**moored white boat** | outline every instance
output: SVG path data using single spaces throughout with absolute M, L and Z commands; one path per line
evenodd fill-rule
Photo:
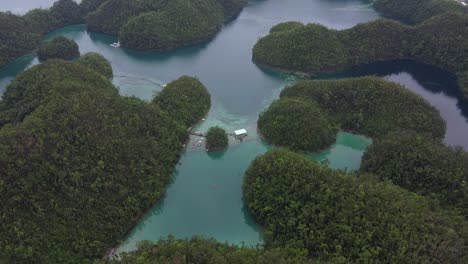
M 116 42 L 109 45 L 112 47 L 113 47 L 117 48 L 120 47 L 120 42 Z

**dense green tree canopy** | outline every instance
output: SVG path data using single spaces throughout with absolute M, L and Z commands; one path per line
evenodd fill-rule
M 191 126 L 203 118 L 208 112 L 211 106 L 211 98 L 209 93 L 202 83 L 198 79 L 187 76 L 183 76 L 177 80 L 169 83 L 159 95 L 152 101 L 157 104 L 165 111 L 179 120 L 187 126 Z
M 107 0 L 95 11 L 88 14 L 86 21 L 88 28 L 93 31 L 119 36 L 124 46 L 131 48 L 145 50 L 166 50 L 188 45 L 192 45 L 210 40 L 221 28 L 224 21 L 234 18 L 248 2 L 243 0 L 207 0 L 203 1 L 193 0 L 175 0 L 171 1 L 161 0 L 143 0 L 139 1 L 127 0 Z
M 48 9 L 34 9 L 26 13 L 23 17 L 31 26 L 34 32 L 41 34 L 44 34 L 63 26 L 75 24 L 79 24 L 84 22 L 82 15 L 82 9 L 75 1 L 71 0 L 59 0 L 54 3 L 52 7 Z
M 103 4 L 108 0 L 81 0 L 80 6 L 83 14 L 86 15 L 89 13 L 96 11 L 96 10 Z
M 72 0 L 58 0 L 50 9 L 34 9 L 30 11 L 23 16 L 19 16 L 8 13 L 0 12 L 0 68 L 17 58 L 35 50 L 39 46 L 41 35 L 63 26 L 82 23 L 84 21 L 82 17 L 82 9 L 77 3 Z
M 361 167 L 361 171 L 375 174 L 384 179 L 392 180 L 396 184 L 411 191 L 417 192 L 424 195 L 436 197 L 445 204 L 455 207 L 461 210 L 465 217 L 468 217 L 468 154 L 460 149 L 455 149 L 446 146 L 439 140 L 430 139 L 412 132 L 405 132 L 392 134 L 376 141 L 366 150 Z
M 108 78 L 112 78 L 113 76 L 112 66 L 108 60 L 98 53 L 91 52 L 83 55 L 79 57 L 76 61 L 76 63 L 78 63 L 95 71 L 100 73 L 106 77 Z
M 247 206 L 255 218 L 264 228 L 266 248 L 291 248 L 298 251 L 305 250 L 312 259 L 332 263 L 415 263 L 438 262 L 463 263 L 466 256 L 464 241 L 436 211 L 432 211 L 426 199 L 387 182 L 381 182 L 368 175 L 356 176 L 324 167 L 301 155 L 284 150 L 276 150 L 256 158 L 245 174 L 243 189 Z
M 83 16 L 80 5 L 73 0 L 59 0 L 53 4 L 53 6 L 49 10 L 52 15 L 58 20 L 57 28 L 62 26 L 67 25 L 79 24 L 84 22 Z
M 303 23 L 295 21 L 291 21 L 282 23 L 276 25 L 270 29 L 270 33 L 272 33 L 284 31 L 289 31 L 302 28 L 303 27 Z
M 208 131 L 206 137 L 206 146 L 208 151 L 217 151 L 224 150 L 228 145 L 228 139 L 227 134 L 225 130 L 217 126 L 215 127 L 211 127 Z
M 24 18 L 13 14 L 0 12 L 0 67 L 2 67 L 16 58 L 34 50 L 40 42 L 40 35 L 31 29 L 32 25 L 27 22 Z
M 201 237 L 196 236 L 189 240 L 176 240 L 172 238 L 161 240 L 154 244 L 148 241 L 141 243 L 137 250 L 132 252 L 124 253 L 120 260 L 108 260 L 105 264 L 118 264 L 122 263 L 129 264 L 171 264 L 175 263 L 186 264 L 196 263 L 201 264 L 287 264 L 310 263 L 304 256 L 293 254 L 280 249 L 266 250 L 257 249 L 246 247 L 241 247 L 225 244 Z
M 259 129 L 267 141 L 274 144 L 290 147 L 295 150 L 315 151 L 325 148 L 334 142 L 337 131 L 339 127 L 345 130 L 362 134 L 375 138 L 383 137 L 388 133 L 393 131 L 410 130 L 436 138 L 443 138 L 446 126 L 438 111 L 421 97 L 409 91 L 400 85 L 375 77 L 363 77 L 338 80 L 326 80 L 302 81 L 282 91 L 280 99 L 272 104 L 265 112 L 260 115 L 258 122 Z
M 338 31 L 330 30 L 323 26 L 314 24 L 299 27 L 298 24 L 283 24 L 273 27 L 271 32 L 268 36 L 261 38 L 254 48 L 253 53 L 253 57 L 255 62 L 271 67 L 294 71 L 314 72 L 313 73 L 334 71 L 341 65 L 346 63 L 346 55 L 342 45 L 336 33 Z
M 461 89 L 463 89 L 462 92 L 464 94 L 468 94 L 468 71 L 458 72 L 458 84 Z
M 281 24 L 268 35 L 259 40 L 253 50 L 253 58 L 255 62 L 267 66 L 290 71 L 298 71 L 313 75 L 334 72 L 358 65 L 390 60 L 409 59 L 439 67 L 455 74 L 462 74 L 468 67 L 468 62 L 466 55 L 468 51 L 468 15 L 459 13 L 446 13 L 426 20 L 417 26 L 406 26 L 397 22 L 383 19 L 361 24 L 349 29 L 339 31 L 328 29 L 321 25 L 311 24 L 300 26 L 295 23 L 285 27 Z M 460 90 L 468 99 L 468 87 L 460 81 Z
M 59 89 L 69 82 L 78 82 L 86 84 L 97 89 L 106 88 L 108 82 L 104 76 L 96 74 L 92 69 L 84 67 L 79 67 L 73 63 L 64 63 L 61 61 L 52 60 L 44 65 L 38 65 L 18 75 L 16 79 L 7 87 L 0 103 L 0 127 L 8 123 L 17 123 L 23 121 L 23 119 L 37 109 L 43 102 L 51 90 Z
M 169 109 L 170 101 L 167 96 L 162 107 L 155 103 L 147 103 L 135 98 L 121 97 L 108 78 L 79 62 L 72 63 L 60 60 L 51 60 L 43 64 L 35 66 L 20 75 L 6 90 L 0 114 L 7 119 L 0 131 L 0 212 L 1 221 L 0 262 L 11 263 L 88 263 L 100 257 L 126 233 L 143 210 L 151 206 L 163 196 L 183 146 L 188 137 L 187 130 L 189 124 L 186 116 L 165 112 L 162 108 Z M 176 101 L 177 106 L 189 112 L 193 112 L 210 107 L 202 98 L 198 99 L 192 90 L 179 88 L 176 92 L 183 98 L 189 97 L 200 103 L 196 105 L 183 105 L 183 101 Z
M 242 10 L 246 4 L 247 4 L 248 0 L 217 0 L 218 3 L 223 7 L 223 11 L 226 22 L 227 21 L 234 19 L 237 15 L 239 15 Z
M 220 29 L 223 23 L 223 12 L 215 0 L 198 1 L 184 0 L 170 0 L 160 12 L 147 12 L 130 19 L 122 28 L 120 32 L 120 37 L 123 45 L 136 49 L 147 50 L 164 50 L 173 49 L 182 46 L 204 42 L 212 38 Z
M 295 98 L 290 98 L 286 97 L 272 103 L 268 109 L 260 115 L 258 122 L 258 127 L 261 133 L 268 142 L 276 145 L 288 147 L 295 150 L 314 152 L 325 149 L 335 142 L 336 135 L 338 131 L 339 127 L 321 108 L 312 101 Z
M 26 13 L 23 17 L 26 22 L 30 24 L 31 28 L 31 32 L 34 32 L 38 34 L 43 34 L 52 31 L 57 28 L 60 24 L 58 18 L 54 17 L 51 11 L 47 9 L 43 9 L 37 8 L 39 9 L 33 9 Z
M 379 12 L 388 17 L 401 20 L 407 23 L 414 24 L 420 23 L 427 19 L 440 14 L 451 12 L 468 13 L 468 8 L 460 4 L 453 0 L 375 0 L 373 3 L 374 8 Z
M 356 132 L 378 138 L 383 136 L 392 131 L 411 130 L 437 138 L 444 138 L 446 125 L 438 110 L 421 97 L 406 89 L 401 85 L 375 77 L 362 77 L 337 80 L 302 81 L 282 91 L 281 97 L 301 97 L 306 98 L 316 103 L 332 117 L 343 129 Z
M 8 13 L 0 12 L 0 68 L 17 58 L 38 48 L 41 35 L 64 26 L 86 22 L 89 30 L 114 35 L 120 35 L 123 45 L 130 48 L 149 50 L 166 50 L 208 41 L 214 37 L 222 27 L 224 21 L 232 19 L 238 15 L 246 4 L 248 0 L 176 0 L 172 1 L 162 0 L 83 0 L 79 5 L 73 0 L 57 0 L 50 9 L 33 9 L 23 16 L 19 16 Z
M 88 14 L 86 18 L 86 22 L 88 29 L 92 31 L 99 32 L 111 35 L 118 35 L 119 32 L 122 26 L 125 25 L 130 18 L 138 15 L 142 12 L 139 3 L 143 4 L 146 1 L 120 0 L 106 0 L 97 10 Z M 162 0 L 160 1 L 153 1 L 156 2 L 163 2 Z M 152 7 L 157 10 L 157 7 Z
M 40 61 L 45 61 L 49 59 L 55 59 L 72 60 L 77 58 L 80 56 L 79 47 L 77 43 L 73 40 L 67 38 L 63 36 L 58 36 L 52 40 L 43 44 L 39 49 L 37 53 Z

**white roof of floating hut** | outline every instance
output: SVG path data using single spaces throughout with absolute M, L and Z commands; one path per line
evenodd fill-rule
M 242 129 L 234 131 L 234 134 L 237 136 L 243 135 L 247 134 L 247 133 L 246 129 Z

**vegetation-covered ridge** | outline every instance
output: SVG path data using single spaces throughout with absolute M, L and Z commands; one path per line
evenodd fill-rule
M 39 47 L 42 35 L 64 26 L 86 22 L 90 30 L 113 35 L 119 35 L 124 46 L 136 49 L 155 50 L 165 50 L 205 42 L 213 38 L 221 28 L 224 22 L 235 18 L 247 3 L 247 0 L 175 0 L 171 1 L 163 0 L 82 0 L 80 5 L 73 0 L 58 0 L 50 9 L 34 9 L 22 16 L 16 15 L 9 12 L 0 12 L 0 68 L 4 66 L 17 58 L 33 51 Z
M 272 103 L 266 111 L 260 114 L 258 121 L 258 128 L 265 139 L 269 143 L 281 146 L 286 146 L 294 150 L 313 152 L 325 149 L 334 142 L 339 129 L 338 124 L 333 120 L 316 104 L 309 100 L 305 100 L 301 98 L 289 98 L 285 97 Z
M 175 119 L 181 121 L 185 126 L 189 127 L 199 122 L 202 118 L 206 116 L 211 106 L 211 98 L 209 93 L 202 83 L 198 79 L 187 76 L 181 76 L 179 79 L 168 84 L 161 93 L 153 99 L 153 103 L 157 104 L 166 112 Z
M 101 55 L 97 53 L 91 52 L 89 52 L 79 57 L 76 61 L 76 63 L 78 63 L 84 66 L 94 70 L 100 73 L 109 79 L 113 77 L 113 71 L 110 62 Z
M 224 22 L 233 18 L 238 15 L 246 4 L 247 0 L 173 0 L 169 1 L 163 0 L 144 0 L 140 1 L 126 0 L 107 0 L 102 3 L 97 10 L 87 15 L 86 22 L 89 30 L 119 36 L 124 47 L 143 50 L 167 50 L 189 45 L 205 42 L 213 38 L 220 30 Z
M 164 100 L 147 103 L 133 97 L 122 97 L 109 80 L 107 70 L 94 70 L 107 64 L 94 55 L 92 60 L 86 59 L 70 62 L 54 60 L 35 66 L 21 74 L 8 86 L 1 104 L 0 113 L 3 125 L 0 129 L 0 215 L 1 222 L 0 263 L 90 263 L 101 256 L 123 237 L 143 211 L 151 206 L 163 196 L 188 135 L 187 130 L 189 123 L 206 114 L 196 112 L 209 108 L 209 96 L 205 88 L 194 78 L 185 77 L 170 84 L 159 94 Z M 189 100 L 179 100 L 171 95 L 176 88 L 180 98 L 189 97 L 200 104 L 191 104 Z M 172 98 L 177 107 L 193 114 L 177 113 L 170 108 Z M 190 89 L 184 89 L 187 84 Z
M 196 236 L 188 240 L 176 240 L 172 238 L 161 240 L 154 244 L 148 241 L 141 242 L 137 250 L 131 252 L 123 253 L 120 259 L 107 260 L 105 264 L 118 264 L 122 263 L 129 264 L 171 264 L 175 263 L 184 264 L 189 264 L 193 263 L 202 264 L 269 264 L 273 263 L 278 264 L 286 264 L 311 263 L 302 255 L 295 254 L 281 249 L 264 250 L 259 248 L 241 247 L 225 244 L 198 236 Z
M 256 158 L 245 174 L 243 187 L 245 202 L 256 220 L 264 227 L 265 248 L 280 248 L 294 250 L 299 254 L 305 251 L 309 258 L 316 261 L 328 263 L 425 263 L 434 262 L 465 263 L 467 259 L 464 241 L 466 222 L 462 222 L 460 229 L 456 218 L 445 217 L 438 207 L 431 209 L 430 203 L 423 197 L 407 191 L 389 182 L 383 182 L 370 175 L 356 175 L 324 167 L 301 155 L 285 150 L 275 150 Z
M 394 133 L 375 141 L 366 151 L 364 155 L 361 167 L 362 172 L 374 174 L 385 180 L 390 180 L 402 187 L 409 190 L 438 200 L 446 206 L 447 205 L 453 209 L 457 210 L 468 219 L 468 153 L 459 148 L 454 148 L 444 145 L 442 141 L 428 138 L 413 132 L 407 132 Z
M 209 129 L 206 136 L 206 149 L 209 151 L 220 151 L 226 149 L 229 143 L 226 131 L 222 128 L 217 126 L 209 128 Z
M 72 60 L 77 58 L 80 56 L 79 47 L 77 43 L 73 40 L 67 38 L 63 36 L 58 36 L 52 40 L 41 45 L 37 53 L 40 61 L 45 61 L 49 59 L 55 59 Z
M 379 12 L 385 16 L 391 18 L 403 21 L 410 24 L 418 24 L 434 16 L 446 13 L 455 13 L 453 12 L 468 14 L 468 7 L 462 5 L 454 0 L 373 0 L 373 7 Z
M 258 126 L 265 139 L 270 142 L 297 150 L 316 151 L 325 148 L 334 142 L 338 128 L 343 130 L 362 134 L 375 138 L 380 138 L 393 131 L 412 130 L 439 139 L 444 137 L 446 126 L 438 111 L 421 97 L 409 91 L 400 85 L 375 77 L 363 77 L 338 80 L 326 80 L 302 81 L 282 91 L 279 100 L 275 102 L 264 112 L 260 115 Z
M 438 67 L 454 74 L 459 77 L 460 93 L 468 99 L 468 88 L 466 80 L 468 65 L 468 15 L 457 13 L 448 13 L 433 17 L 416 26 L 407 26 L 394 21 L 382 19 L 358 25 L 349 29 L 338 31 L 316 24 L 300 25 L 296 23 L 280 24 L 273 28 L 269 34 L 258 41 L 253 50 L 253 58 L 255 62 L 265 66 L 297 72 L 302 72 L 312 75 L 335 72 L 358 65 L 369 64 L 380 61 L 408 59 Z
M 0 12 L 0 68 L 13 60 L 34 50 L 39 46 L 42 35 L 53 30 L 67 25 L 84 23 L 83 12 L 80 6 L 72 0 L 58 0 L 50 9 L 34 9 L 30 11 L 23 16 L 19 16 L 8 12 Z

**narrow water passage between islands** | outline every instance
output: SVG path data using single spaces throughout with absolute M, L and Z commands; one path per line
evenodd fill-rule
M 109 47 L 115 38 L 99 34 L 87 32 L 83 25 L 66 27 L 47 35 L 46 40 L 58 35 L 64 35 L 73 39 L 79 44 L 81 53 L 97 52 L 105 56 L 112 64 L 115 75 L 114 81 L 123 95 L 136 96 L 149 101 L 162 85 L 183 75 L 196 76 L 204 83 L 212 95 L 213 105 L 208 117 L 195 130 L 203 132 L 216 124 L 230 131 L 242 128 L 248 129 L 249 137 L 241 143 L 231 140 L 229 148 L 225 153 L 206 153 L 203 149 L 203 139 L 192 137 L 177 166 L 173 182 L 169 187 L 165 198 L 148 211 L 129 234 L 119 250 L 133 250 L 140 240 L 157 240 L 170 234 L 178 238 L 184 238 L 199 234 L 231 243 L 253 245 L 262 242 L 261 231 L 245 209 L 242 199 L 242 180 L 244 172 L 253 159 L 271 148 L 259 139 L 256 129 L 256 121 L 259 113 L 273 101 L 284 87 L 295 82 L 295 77 L 280 73 L 262 70 L 251 62 L 252 48 L 260 36 L 267 35 L 270 28 L 278 23 L 291 20 L 319 23 L 335 29 L 348 28 L 360 23 L 376 19 L 380 16 L 367 5 L 358 0 L 329 1 L 325 0 L 251 0 L 239 17 L 227 25 L 214 40 L 206 44 L 165 53 L 149 53 Z M 382 66 L 380 74 L 391 80 L 402 83 L 415 92 L 422 95 L 439 109 L 448 123 L 447 143 L 468 148 L 468 143 L 459 135 L 468 135 L 467 113 L 462 111 L 455 96 L 440 90 L 434 91 L 431 87 L 445 85 L 443 76 L 432 75 L 430 84 L 418 81 L 418 64 L 397 70 Z M 359 168 L 363 152 L 372 140 L 360 136 L 342 132 L 337 135 L 337 142 L 330 149 L 308 156 L 319 161 L 328 160 L 331 167 L 352 170 Z M 0 94 L 17 74 L 38 62 L 32 54 L 17 60 L 0 71 Z

